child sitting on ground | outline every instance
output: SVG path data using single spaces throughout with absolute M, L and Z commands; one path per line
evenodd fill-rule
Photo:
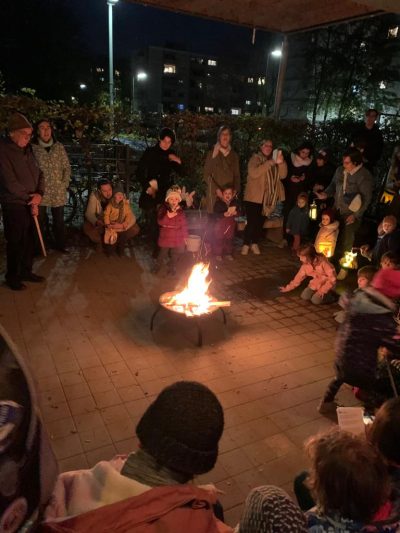
M 336 273 L 334 267 L 322 253 L 317 253 L 313 244 L 304 244 L 298 249 L 297 254 L 302 264 L 298 272 L 292 281 L 285 286 L 279 288 L 282 293 L 291 291 L 300 285 L 305 278 L 312 277 L 312 279 L 300 295 L 303 300 L 310 300 L 315 305 L 332 303 L 338 299 L 334 290 L 336 283 Z
M 117 183 L 113 189 L 113 196 L 111 200 L 107 205 L 104 212 L 104 218 L 105 232 L 104 236 L 105 250 L 106 254 L 110 255 L 115 246 L 117 251 L 118 255 L 122 255 L 126 242 L 127 230 L 134 226 L 136 222 L 136 218 L 131 209 L 129 202 L 126 198 L 124 192 L 122 183 Z
M 183 256 L 185 249 L 186 240 L 188 236 L 187 223 L 185 214 L 180 205 L 182 201 L 181 191 L 179 187 L 174 186 L 169 189 L 166 194 L 165 203 L 159 208 L 157 218 L 160 229 L 158 241 L 158 245 L 160 249 L 156 264 L 152 271 L 153 273 L 157 273 L 168 259 L 170 253 L 170 261 L 168 267 L 168 273 L 172 275 L 176 275 L 176 266 L 179 258 Z
M 357 271 L 357 282 L 358 288 L 353 291 L 353 294 L 356 294 L 360 289 L 364 289 L 370 285 L 375 275 L 378 271 L 373 265 L 368 265 L 361 268 Z M 334 313 L 334 317 L 335 321 L 339 323 L 343 323 L 345 318 L 345 310 L 344 310 L 347 306 L 351 297 L 346 291 L 339 299 L 338 303 L 343 309 Z
M 336 377 L 330 382 L 318 408 L 320 413 L 331 413 L 336 411 L 335 397 L 343 383 L 362 389 L 366 393 L 377 390 L 376 374 L 378 350 L 382 347 L 386 347 L 389 351 L 398 349 L 398 341 L 394 338 L 396 334 L 396 324 L 393 314 L 396 308 L 392 298 L 400 298 L 400 270 L 381 269 L 374 277 L 370 286 L 360 290 L 349 300 L 344 321 L 339 328 L 335 344 L 335 369 Z
M 308 200 L 308 195 L 305 193 L 300 193 L 297 198 L 297 205 L 293 207 L 289 213 L 286 225 L 286 233 L 293 236 L 292 251 L 297 252 L 302 240 L 307 236 L 309 227 Z
M 390 252 L 396 255 L 400 255 L 400 230 L 397 226 L 397 219 L 393 216 L 385 216 L 378 228 L 378 237 L 375 245 L 371 251 L 369 245 L 361 245 L 360 250 L 361 254 L 369 260 L 375 265 L 379 265 L 382 257 L 385 253 Z
M 335 214 L 333 209 L 327 209 L 322 212 L 322 216 L 319 230 L 315 240 L 315 247 L 317 251 L 324 254 L 328 258 L 334 255 L 337 239 L 339 231 L 339 221 L 335 220 Z
M 223 256 L 232 261 L 233 242 L 236 224 L 235 218 L 238 214 L 238 202 L 236 197 L 234 197 L 234 190 L 232 185 L 227 185 L 222 190 L 222 198 L 217 197 L 215 202 L 213 211 L 215 220 L 213 228 L 213 244 L 212 242 L 213 253 L 217 261 L 222 261 Z

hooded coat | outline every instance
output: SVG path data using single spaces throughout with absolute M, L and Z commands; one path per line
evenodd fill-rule
M 327 225 L 319 224 L 320 228 L 316 237 L 315 243 L 315 247 L 318 252 L 324 253 L 322 249 L 320 249 L 320 243 L 328 243 L 331 247 L 331 252 L 330 256 L 334 255 L 337 240 L 339 232 L 339 221 L 334 221 Z

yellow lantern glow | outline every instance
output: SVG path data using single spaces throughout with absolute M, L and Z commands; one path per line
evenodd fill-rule
M 391 203 L 394 197 L 394 192 L 388 190 L 384 190 L 384 191 L 381 197 L 380 202 L 385 204 L 390 203 Z
M 318 208 L 316 202 L 315 204 L 315 200 L 313 200 L 313 201 L 309 208 L 309 218 L 312 220 L 317 220 L 318 212 Z
M 322 242 L 322 241 L 318 243 L 317 247 L 317 251 L 318 253 L 322 253 L 325 257 L 329 258 L 333 256 L 334 243 L 330 242 Z
M 339 263 L 342 268 L 346 269 L 353 270 L 358 268 L 357 253 L 358 252 L 346 251 L 344 253 L 344 257 L 340 259 Z

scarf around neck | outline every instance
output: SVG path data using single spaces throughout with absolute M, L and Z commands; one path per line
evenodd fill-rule
M 227 145 L 229 146 L 227 148 L 223 148 L 220 144 L 221 143 L 217 142 L 214 147 L 213 150 L 212 159 L 216 158 L 218 155 L 220 151 L 224 157 L 227 157 L 231 151 L 231 145 Z
M 159 465 L 153 457 L 141 448 L 139 450 L 129 455 L 121 471 L 121 474 L 131 479 L 133 479 L 141 483 L 152 487 L 159 486 L 164 486 L 182 484 L 186 483 L 188 480 L 188 476 Z
M 312 157 L 307 157 L 306 159 L 302 159 L 299 155 L 293 152 L 291 155 L 291 161 L 294 167 L 296 167 L 309 166 L 312 162 Z
M 38 141 L 38 143 L 41 147 L 46 148 L 50 148 L 54 143 L 54 141 L 52 137 L 47 143 L 43 141 L 43 140 L 39 138 Z

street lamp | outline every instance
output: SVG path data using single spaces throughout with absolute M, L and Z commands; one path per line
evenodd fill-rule
M 139 71 L 135 74 L 137 75 L 133 74 L 132 79 L 132 104 L 131 108 L 133 114 L 135 110 L 135 104 L 134 100 L 135 96 L 135 79 L 139 82 L 147 81 L 148 75 L 145 71 Z
M 113 108 L 114 102 L 114 78 L 113 55 L 113 6 L 120 0 L 107 0 L 108 8 L 108 22 L 109 44 L 109 99 L 110 107 Z
M 275 59 L 280 59 L 282 55 L 282 50 L 281 48 L 277 48 L 267 53 L 266 71 L 265 78 L 266 76 L 265 91 L 265 117 L 267 113 L 267 101 L 268 91 L 269 81 L 268 74 L 270 58 L 271 56 Z M 272 92 L 275 92 L 274 88 Z

